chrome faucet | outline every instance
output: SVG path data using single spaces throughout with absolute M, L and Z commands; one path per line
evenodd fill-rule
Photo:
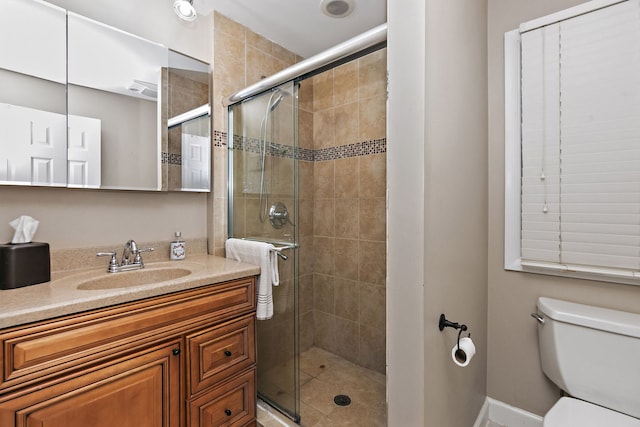
M 132 264 L 131 255 L 134 254 L 134 255 L 138 253 L 137 243 L 133 240 L 128 240 L 125 245 L 122 254 L 120 266 L 128 265 Z
M 112 273 L 140 269 L 144 268 L 144 264 L 141 255 L 144 252 L 150 252 L 154 250 L 154 248 L 148 248 L 140 250 L 134 240 L 130 240 L 125 243 L 120 264 L 118 264 L 116 252 L 115 250 L 111 252 L 103 252 L 97 253 L 97 256 L 110 256 L 110 259 L 107 272 Z M 133 254 L 133 261 L 131 258 Z

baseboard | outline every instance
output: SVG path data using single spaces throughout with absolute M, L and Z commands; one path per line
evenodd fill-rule
M 542 417 L 531 413 L 497 400 L 487 397 L 475 422 L 473 427 L 484 427 L 489 420 L 501 426 L 510 427 L 542 427 Z
M 485 427 L 489 419 L 489 398 L 485 398 L 485 400 L 483 404 L 476 420 L 474 424 L 473 423 L 473 427 Z

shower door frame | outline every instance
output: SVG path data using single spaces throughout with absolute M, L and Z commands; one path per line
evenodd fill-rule
M 298 93 L 299 85 L 292 81 L 282 83 L 278 88 L 288 86 L 292 96 L 291 133 L 292 149 L 290 155 L 293 163 L 292 184 L 292 198 L 293 216 L 291 220 L 292 230 L 291 241 L 273 240 L 259 238 L 254 240 L 266 241 L 281 249 L 290 249 L 285 255 L 289 259 L 278 262 L 293 263 L 293 340 L 293 405 L 283 404 L 260 390 L 260 380 L 256 383 L 258 397 L 297 423 L 300 423 L 300 373 L 299 350 L 300 346 L 299 291 L 299 230 L 298 226 L 299 198 L 299 162 L 300 154 L 298 136 Z M 250 236 L 234 236 L 234 185 L 236 181 L 234 166 L 234 153 L 238 150 L 234 150 L 234 107 L 254 101 L 273 93 L 273 88 L 227 106 L 228 136 L 228 205 L 228 237 L 252 238 Z M 265 149 L 266 151 L 268 129 L 265 129 Z M 258 356 L 257 366 L 257 373 L 260 369 L 260 361 Z M 258 341 L 259 328 L 256 327 L 256 341 Z M 244 131 L 240 137 L 245 138 Z M 267 110 L 271 106 L 267 103 Z M 262 205 L 258 208 L 262 210 Z

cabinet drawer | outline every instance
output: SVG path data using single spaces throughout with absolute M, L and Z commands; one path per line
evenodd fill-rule
M 0 332 L 1 356 L 3 369 L 0 390 L 11 388 L 17 385 L 91 364 L 126 350 L 135 349 L 184 332 L 251 311 L 255 309 L 253 279 L 249 278 L 176 293 L 73 316 Z
M 256 414 L 255 391 L 255 369 L 250 369 L 221 386 L 203 394 L 189 401 L 187 427 L 216 427 L 220 426 L 231 427 L 244 426 L 255 420 Z
M 191 394 L 195 394 L 204 389 L 249 367 L 255 363 L 255 320 L 253 316 L 249 315 L 235 321 L 215 326 L 192 335 L 187 336 L 187 348 L 189 353 L 187 359 Z

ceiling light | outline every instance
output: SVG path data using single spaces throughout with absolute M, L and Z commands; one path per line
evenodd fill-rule
M 178 16 L 182 19 L 187 21 L 191 21 L 195 20 L 197 16 L 197 12 L 193 6 L 193 0 L 175 0 L 174 5 L 174 10 Z
M 336 18 L 340 18 L 348 16 L 353 11 L 354 5 L 354 0 L 321 0 L 320 7 L 324 14 L 330 17 Z

